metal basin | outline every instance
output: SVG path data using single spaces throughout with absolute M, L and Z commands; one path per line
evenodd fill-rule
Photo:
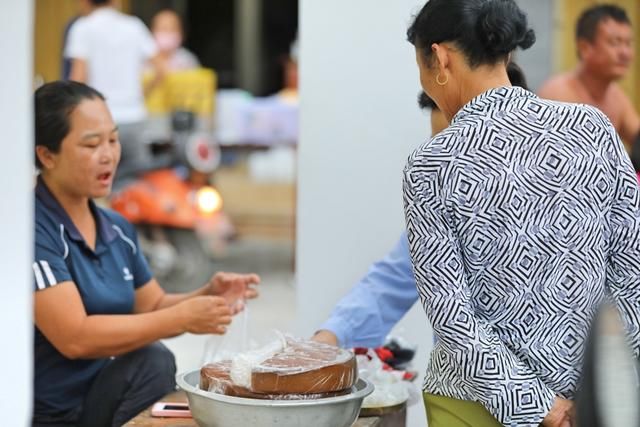
M 293 400 L 281 401 L 241 398 L 206 392 L 199 388 L 200 370 L 177 375 L 177 384 L 186 392 L 189 402 L 190 409 L 193 417 L 200 427 L 350 427 L 357 419 L 363 399 L 373 392 L 373 385 L 363 379 L 359 379 L 349 394 L 342 396 L 311 400 Z

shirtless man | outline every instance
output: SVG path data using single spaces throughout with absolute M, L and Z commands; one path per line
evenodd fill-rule
M 640 119 L 631 101 L 616 82 L 625 76 L 634 57 L 633 40 L 633 32 L 629 18 L 624 10 L 614 5 L 599 5 L 588 9 L 580 16 L 576 28 L 576 37 L 578 54 L 580 61 L 577 67 L 572 71 L 552 78 L 543 84 L 539 91 L 539 96 L 543 98 L 594 105 L 606 114 L 627 146 L 635 140 L 640 131 Z

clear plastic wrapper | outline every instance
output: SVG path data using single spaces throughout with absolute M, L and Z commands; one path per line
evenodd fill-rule
M 229 358 L 205 365 L 201 370 L 201 388 L 213 392 L 242 397 L 273 399 L 314 399 L 348 393 L 359 377 L 355 357 L 352 352 L 332 346 L 307 340 L 298 339 L 280 334 L 279 338 L 256 350 L 237 353 Z
M 223 360 L 229 360 L 238 353 L 242 353 L 254 348 L 258 347 L 258 344 L 250 342 L 248 333 L 250 314 L 249 304 L 241 301 L 242 311 L 234 316 L 232 321 L 224 335 L 211 335 L 205 345 L 202 361 L 202 365 Z

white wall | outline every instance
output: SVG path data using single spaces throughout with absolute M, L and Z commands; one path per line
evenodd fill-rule
M 553 59 L 554 57 L 554 39 L 554 16 L 556 5 L 554 0 L 517 0 L 518 5 L 524 10 L 528 17 L 529 24 L 534 30 L 536 34 L 536 42 L 531 48 L 524 51 L 518 50 L 515 57 L 517 63 L 521 66 L 525 73 L 531 90 L 536 91 L 547 78 L 548 80 L 554 69 Z
M 409 152 L 429 135 L 428 116 L 418 110 L 416 101 L 419 85 L 413 47 L 406 41 L 405 33 L 411 17 L 424 2 L 417 0 L 398 0 L 373 3 L 369 0 L 301 0 L 300 27 L 301 138 L 299 143 L 297 258 L 297 332 L 308 336 L 326 318 L 337 301 L 366 271 L 370 263 L 384 255 L 397 240 L 404 226 L 401 193 L 402 170 Z M 416 305 L 401 325 L 407 338 L 421 345 L 415 365 L 422 377 L 431 340 L 431 332 L 421 308 Z M 425 425 L 422 403 L 414 406 L 410 425 Z
M 0 340 L 2 347 L 0 354 L 0 385 L 0 412 L 3 426 L 26 426 L 30 418 L 32 378 L 32 341 L 33 329 L 31 317 L 32 278 L 29 274 L 33 248 L 32 221 L 32 118 L 31 114 L 32 38 L 33 29 L 32 10 L 32 0 L 13 1 L 1 0 L 0 5 L 0 26 L 2 33 L 0 40 L 0 51 L 2 58 L 0 69 L 0 121 L 2 125 L 2 166 L 0 170 L 0 237 L 0 269 L 2 276 L 0 307 Z

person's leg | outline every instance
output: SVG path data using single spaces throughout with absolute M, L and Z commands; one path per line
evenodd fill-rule
M 447 397 L 424 393 L 423 396 L 427 417 L 428 427 L 501 427 L 501 425 L 480 403 L 460 400 Z
M 97 375 L 84 402 L 82 415 L 78 424 L 79 427 L 102 427 L 121 426 L 147 407 L 167 394 L 175 390 L 175 377 L 176 371 L 174 355 L 162 343 L 155 343 L 114 359 Z
M 45 415 L 35 414 L 33 415 L 31 427 L 76 427 L 81 410 L 80 408 L 76 408 L 62 413 Z

